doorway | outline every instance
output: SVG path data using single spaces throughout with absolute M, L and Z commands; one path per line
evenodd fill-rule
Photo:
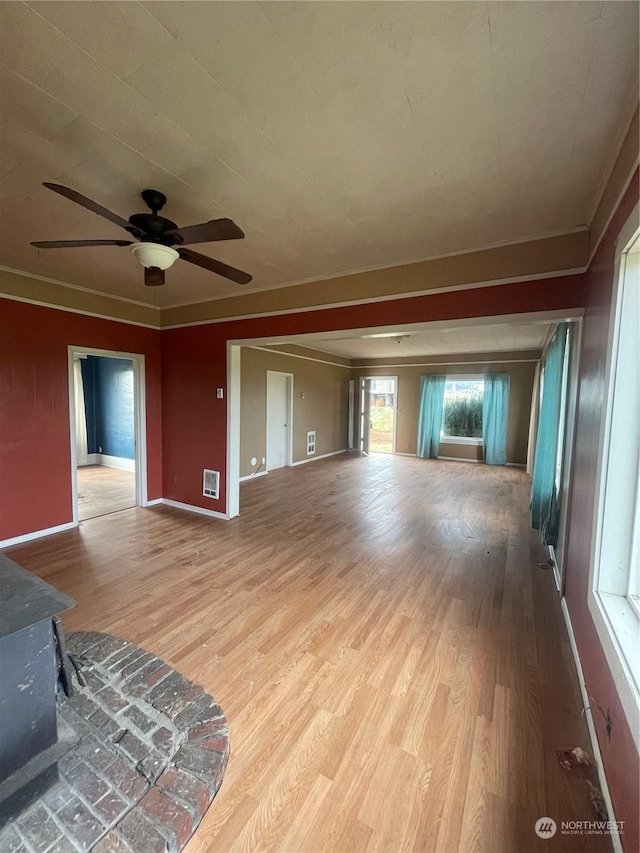
M 396 435 L 397 377 L 391 376 L 361 377 L 360 412 L 360 450 L 367 455 L 371 453 L 394 453 L 396 445 Z
M 292 428 L 292 398 L 293 375 L 274 371 L 267 371 L 266 466 L 268 471 L 291 465 L 292 453 L 291 442 Z
M 144 452 L 144 358 L 136 355 L 99 350 L 69 347 L 72 480 L 74 523 L 146 504 L 146 456 Z

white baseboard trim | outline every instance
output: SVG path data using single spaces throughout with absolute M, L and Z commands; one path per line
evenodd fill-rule
M 292 462 L 290 467 L 293 467 L 305 464 L 322 459 L 345 453 L 347 452 L 347 448 L 340 450 L 316 456 L 314 456 L 301 460 L 297 462 Z
M 193 505 L 186 504 L 181 502 L 163 498 L 160 502 L 164 505 L 190 512 L 207 516 L 224 520 L 228 520 L 228 515 L 215 511 Z
M 239 482 L 243 482 L 267 475 L 270 472 L 265 470 L 247 475 L 239 478 Z
M 78 522 L 70 522 L 64 524 L 32 532 L 27 534 L 0 541 L 0 549 L 6 548 L 58 533 L 74 528 L 78 527 Z
M 447 461 L 455 461 L 477 463 L 484 464 L 484 460 L 480 459 L 473 459 L 458 457 L 451 457 L 439 456 L 437 459 Z M 513 463 L 507 462 L 504 467 L 515 467 L 524 468 L 526 465 L 519 463 Z
M 585 682 L 584 675 L 568 608 L 564 596 L 561 600 L 562 610 L 578 675 L 585 716 L 590 737 L 593 756 L 597 771 L 602 794 L 608 813 L 608 821 L 616 822 L 615 814 L 604 770 L 601 753 L 590 706 L 591 701 L 589 697 Z M 619 835 L 611 833 L 612 845 L 615 853 L 624 853 Z
M 145 507 L 149 507 L 157 505 L 161 505 L 163 503 L 163 499 L 162 498 L 158 498 L 146 502 L 143 506 Z
M 465 459 L 460 457 L 447 457 L 441 456 L 437 458 L 447 461 L 455 461 L 476 462 L 474 463 L 482 462 L 482 460 Z M 402 452 L 394 452 L 393 456 L 394 455 L 407 456 L 418 458 L 416 453 Z M 506 465 L 508 467 L 517 467 L 524 468 L 527 466 L 522 463 L 515 463 L 507 462 Z
M 97 460 L 95 464 L 131 472 L 135 472 L 135 460 L 107 455 L 105 454 L 95 454 Z
M 548 545 L 549 554 L 553 569 L 553 572 L 557 590 L 560 594 L 560 572 L 556 557 L 556 554 L 554 546 Z
M 86 461 L 82 463 L 78 463 L 78 467 L 83 467 L 95 465 L 99 464 L 98 459 L 99 454 L 93 453 L 86 455 Z

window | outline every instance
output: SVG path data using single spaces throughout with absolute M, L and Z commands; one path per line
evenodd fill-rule
M 395 387 L 395 379 L 380 379 L 372 378 L 370 387 L 371 393 L 371 405 L 380 408 L 394 407 Z
M 451 379 L 447 378 L 445 385 L 441 437 L 445 442 L 454 437 L 458 443 L 462 438 L 467 440 L 459 443 L 469 443 L 478 444 L 482 442 L 484 380 L 460 379 Z
M 604 416 L 599 489 L 596 502 L 595 537 L 592 564 L 592 586 L 589 596 L 589 606 L 632 731 L 638 733 L 640 718 L 640 524 L 640 349 L 638 338 L 640 323 L 640 241 L 638 235 L 636 210 L 620 235 L 613 296 L 607 369 L 608 387 Z

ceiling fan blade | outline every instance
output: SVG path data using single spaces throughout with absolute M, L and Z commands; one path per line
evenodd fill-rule
M 58 193 L 79 204 L 89 210 L 109 220 L 123 228 L 131 228 L 130 223 L 125 219 L 112 212 L 74 190 L 58 184 L 48 182 L 44 182 L 44 186 Z
M 159 286 L 165 284 L 165 271 L 156 267 L 149 268 L 145 267 L 144 272 L 144 284 L 148 286 Z
M 252 280 L 252 276 L 244 272 L 215 259 L 203 255 L 189 249 L 177 248 L 176 250 L 182 259 L 208 270 L 233 281 L 239 284 L 247 284 Z
M 221 218 L 203 223 L 174 230 L 167 232 L 165 236 L 180 238 L 175 242 L 179 242 L 183 245 L 206 242 L 236 239 L 244 238 L 244 233 L 231 219 L 225 218 Z
M 105 246 L 109 245 L 124 246 L 130 246 L 134 242 L 123 240 L 72 240 L 68 241 L 45 241 L 31 242 L 31 245 L 37 248 L 43 248 L 47 249 L 54 248 L 79 247 L 92 246 Z

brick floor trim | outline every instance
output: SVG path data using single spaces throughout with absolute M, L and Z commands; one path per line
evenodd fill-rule
M 96 632 L 76 632 L 67 637 L 67 648 L 81 662 L 88 685 L 59 704 L 59 728 L 73 731 L 80 739 L 79 744 L 60 761 L 60 780 L 43 797 L 0 831 L 0 849 L 17 853 L 143 853 L 179 853 L 193 834 L 221 786 L 229 755 L 228 723 L 221 708 L 209 694 L 156 657 L 125 640 Z

